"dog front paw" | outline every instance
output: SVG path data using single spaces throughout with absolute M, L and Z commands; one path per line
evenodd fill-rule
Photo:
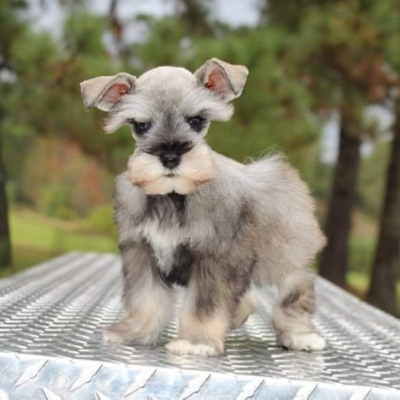
M 142 332 L 133 326 L 125 323 L 117 324 L 105 327 L 103 331 L 103 343 L 111 343 L 129 345 L 152 345 L 156 343 L 157 339 L 157 334 L 153 332 L 148 333 Z
M 110 325 L 112 326 L 108 326 L 103 329 L 103 343 L 108 343 L 125 344 L 125 335 L 120 332 L 116 329 L 116 325 Z
M 166 345 L 167 350 L 173 354 L 182 355 L 194 355 L 212 357 L 221 355 L 224 352 L 219 350 L 212 345 L 204 344 L 194 344 L 186 340 L 182 340 L 178 339 L 171 342 Z
M 320 351 L 324 349 L 326 345 L 325 339 L 316 333 L 284 333 L 279 338 L 279 342 L 282 347 L 292 350 L 305 351 L 311 352 L 312 351 Z

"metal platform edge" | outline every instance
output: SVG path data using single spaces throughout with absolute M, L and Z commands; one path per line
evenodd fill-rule
M 0 399 L 36 400 L 87 399 L 105 400 L 128 399 L 216 399 L 235 399 L 239 400 L 254 399 L 280 399 L 313 400 L 346 399 L 357 400 L 400 399 L 400 390 L 384 389 L 338 384 L 332 384 L 253 376 L 205 372 L 200 371 L 150 367 L 146 366 L 70 359 L 72 358 L 35 356 L 15 353 L 0 353 Z

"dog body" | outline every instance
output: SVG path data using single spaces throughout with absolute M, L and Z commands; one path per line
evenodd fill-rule
M 204 140 L 210 120 L 227 120 L 233 112 L 231 101 L 241 94 L 247 75 L 247 68 L 212 59 L 193 74 L 183 68 L 161 67 L 149 71 L 138 79 L 123 73 L 113 77 L 98 77 L 82 83 L 82 93 L 86 107 L 95 106 L 109 112 L 106 130 L 111 131 L 125 123 L 131 123 L 138 146 L 129 161 L 127 171 L 117 178 L 114 195 L 115 219 L 119 229 L 119 244 L 123 261 L 125 314 L 119 323 L 105 330 L 105 339 L 114 342 L 140 344 L 154 344 L 160 330 L 169 321 L 176 284 L 186 288 L 180 313 L 178 338 L 166 346 L 170 351 L 179 354 L 217 355 L 223 353 L 225 334 L 243 323 L 256 307 L 255 287 L 273 283 L 279 289 L 278 301 L 272 312 L 272 321 L 280 344 L 289 348 L 303 350 L 321 350 L 325 342 L 316 332 L 312 320 L 314 309 L 313 276 L 305 269 L 325 242 L 314 216 L 314 205 L 307 188 L 298 175 L 280 156 L 275 155 L 244 165 L 212 151 Z

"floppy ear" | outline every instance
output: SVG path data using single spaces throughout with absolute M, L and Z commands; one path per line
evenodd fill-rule
M 136 77 L 123 72 L 113 76 L 101 76 L 84 81 L 80 83 L 81 92 L 84 104 L 86 108 L 90 108 L 94 106 L 104 111 L 108 111 L 125 95 L 133 92 L 135 85 Z
M 247 79 L 248 70 L 245 66 L 239 65 L 234 65 L 227 63 L 215 58 L 209 60 L 194 73 L 198 80 L 207 88 L 226 101 L 230 101 L 240 96 Z

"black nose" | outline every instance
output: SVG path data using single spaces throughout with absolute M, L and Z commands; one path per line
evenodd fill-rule
M 170 169 L 172 169 L 179 165 L 180 161 L 180 156 L 176 154 L 170 153 L 166 154 L 165 154 L 160 157 L 162 165 L 167 168 Z

